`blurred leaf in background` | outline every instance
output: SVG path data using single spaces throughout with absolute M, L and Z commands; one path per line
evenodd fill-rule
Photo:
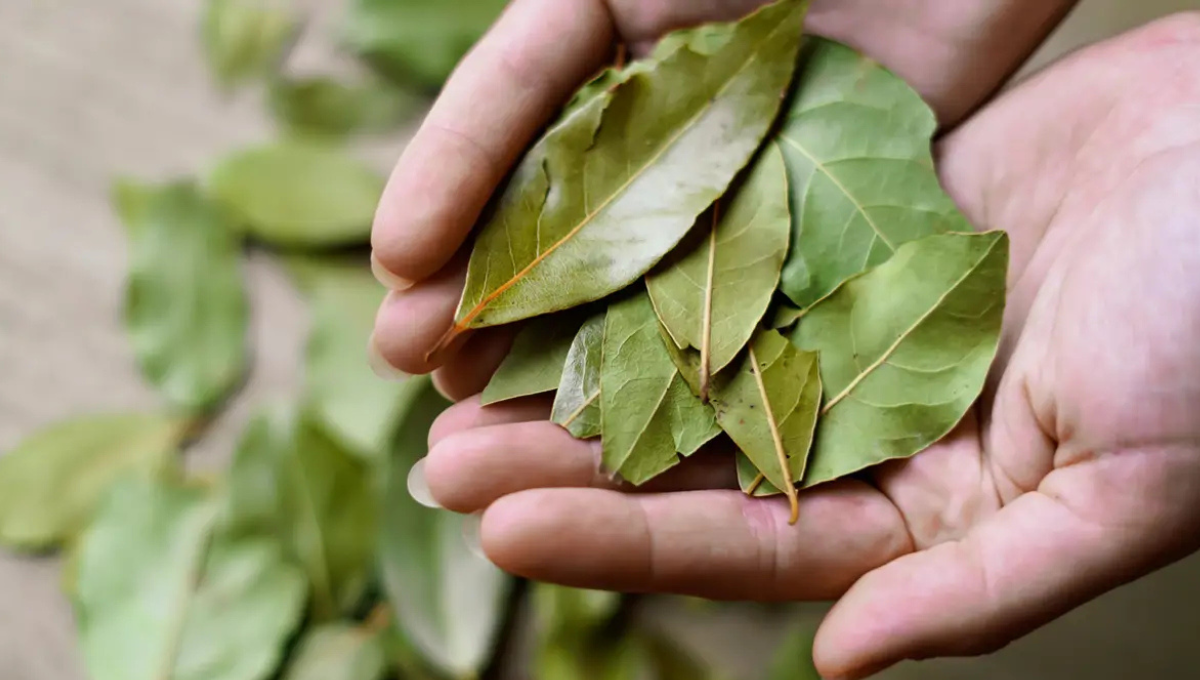
M 248 364 L 247 340 L 248 306 L 242 272 L 242 243 L 226 214 L 202 195 L 191 182 L 176 182 L 158 186 L 140 186 L 125 180 L 114 189 L 114 200 L 127 228 L 130 246 L 130 266 L 125 294 L 125 321 L 135 354 L 144 375 L 173 404 L 189 411 L 206 411 L 233 390 L 242 379 Z
M 386 470 L 380 543 L 380 565 L 387 594 L 397 616 L 399 626 L 433 666 L 454 678 L 472 678 L 487 664 L 502 625 L 511 579 L 470 547 L 463 533 L 472 518 L 420 505 L 409 492 L 407 481 L 410 469 L 428 453 L 427 436 L 432 422 L 450 404 L 439 396 L 427 376 L 411 379 L 422 387 L 422 396 L 411 401 Z
M 376 133 L 394 129 L 400 123 L 419 110 L 424 103 L 423 99 L 410 92 L 374 79 L 351 84 L 327 77 L 310 77 L 297 79 L 278 78 L 271 82 L 268 95 L 268 105 L 273 116 L 287 134 L 295 136 L 312 136 L 338 139 L 356 133 Z
M 812 659 L 813 643 L 816 627 L 812 622 L 800 621 L 793 625 L 777 650 L 771 664 L 767 680 L 821 680 L 821 676 L 817 672 Z
M 343 32 L 344 40 L 349 47 L 365 57 L 382 72 L 403 82 L 408 81 L 428 90 L 438 90 L 460 60 L 496 19 L 507 4 L 507 0 L 457 0 L 451 3 L 444 0 L 351 0 Z
M 165 482 L 127 481 L 115 486 L 82 539 L 77 560 L 76 610 L 83 656 L 94 680 L 258 680 L 271 676 L 282 658 L 283 644 L 302 618 L 305 591 L 303 574 L 285 562 L 281 548 L 271 536 L 234 536 L 224 532 L 218 521 L 218 504 L 210 491 Z
M 536 584 L 531 591 L 535 625 L 538 630 L 538 644 L 534 656 L 535 677 L 559 680 L 590 680 L 601 675 L 603 670 L 611 665 L 612 649 L 604 635 L 606 626 L 617 612 L 622 598 L 616 593 L 566 588 L 548 584 Z
M 187 429 L 187 421 L 163 415 L 135 414 L 112 414 L 85 416 L 57 423 L 31 436 L 0 459 L 0 541 L 9 547 L 26 550 L 40 550 L 55 547 L 73 538 L 86 524 L 110 485 L 123 475 L 130 473 L 156 478 L 178 474 L 177 451 Z
M 219 85 L 227 90 L 266 74 L 279 67 L 300 30 L 300 20 L 294 15 L 293 0 L 207 0 L 202 27 L 202 41 L 206 58 Z
M 387 661 L 383 637 L 385 631 L 377 627 L 373 620 L 362 624 L 354 624 L 343 622 L 330 623 L 309 630 L 301 639 L 294 654 L 294 659 L 283 676 L 283 680 L 379 680 L 387 673 Z
M 376 206 L 385 182 L 379 174 L 335 145 L 314 140 L 291 139 L 279 141 L 237 152 L 218 163 L 207 177 L 207 185 L 217 200 L 239 218 L 249 235 L 268 244 L 285 248 L 323 248 L 363 244 L 368 240 Z

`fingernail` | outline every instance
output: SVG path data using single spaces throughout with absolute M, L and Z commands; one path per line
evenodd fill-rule
M 462 533 L 464 541 L 469 550 L 478 557 L 484 560 L 489 560 L 482 548 L 481 537 L 482 512 L 478 512 L 464 517 L 462 527 Z
M 405 379 L 409 376 L 392 365 L 383 357 L 379 349 L 375 340 L 374 335 L 372 335 L 368 342 L 367 353 L 367 362 L 373 372 L 380 378 L 391 381 L 397 381 Z
M 380 284 L 389 289 L 395 291 L 404 291 L 413 286 L 414 282 L 406 279 L 395 274 L 386 268 L 379 260 L 376 255 L 372 252 L 370 259 L 372 273 Z
M 432 496 L 425 474 L 425 467 L 426 459 L 422 458 L 413 465 L 407 477 L 407 488 L 410 495 L 416 502 L 425 507 L 433 509 L 442 508 Z

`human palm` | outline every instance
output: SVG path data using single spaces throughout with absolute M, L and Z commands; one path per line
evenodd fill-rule
M 435 445 L 421 471 L 438 503 L 457 512 L 483 512 L 482 546 L 497 565 L 524 576 L 578 586 L 760 600 L 839 600 L 817 635 L 817 667 L 829 677 L 860 677 L 902 659 L 987 652 L 1111 588 L 1200 548 L 1200 253 L 1200 17 L 1182 14 L 1078 53 L 967 117 L 1072 3 L 1019 0 L 978 1 L 966 9 L 928 0 L 816 1 L 809 30 L 851 43 L 907 78 L 934 105 L 947 130 L 938 145 L 939 167 L 947 189 L 977 228 L 1008 230 L 1012 240 L 1009 301 L 1001 350 L 983 399 L 952 435 L 916 457 L 801 494 L 801 521 L 789 527 L 787 502 L 749 499 L 739 492 L 728 452 L 702 453 L 635 494 L 600 471 L 596 443 L 579 441 L 547 421 L 548 403 L 539 397 L 485 408 L 469 397 L 441 417 L 430 438 Z M 519 0 L 457 73 L 398 167 L 380 209 L 374 240 L 381 278 L 402 289 L 400 275 L 421 282 L 389 297 L 379 315 L 374 346 L 387 363 L 412 372 L 432 371 L 444 391 L 459 399 L 478 392 L 507 350 L 508 329 L 476 332 L 431 365 L 424 357 L 449 324 L 462 285 L 462 243 L 487 197 L 546 117 L 603 60 L 618 37 L 640 51 L 671 27 L 744 14 L 754 1 L 667 2 Z

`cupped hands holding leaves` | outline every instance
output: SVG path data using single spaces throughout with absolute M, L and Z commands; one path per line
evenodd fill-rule
M 658 2 L 517 0 L 452 77 L 393 174 L 377 215 L 373 244 L 379 276 L 395 288 L 378 315 L 373 347 L 390 366 L 412 373 L 433 372 L 443 392 L 461 401 L 437 422 L 424 472 L 434 499 L 455 512 L 483 512 L 482 541 L 490 560 L 513 573 L 574 586 L 760 600 L 838 599 L 815 641 L 815 662 L 827 677 L 861 677 L 902 659 L 988 652 L 1124 582 L 1200 549 L 1200 219 L 1200 115 L 1200 14 L 1180 14 L 1082 50 L 991 101 L 991 96 L 1073 4 L 1063 0 L 987 0 L 962 6 L 923 0 L 813 2 L 803 30 L 839 41 L 875 59 L 913 87 L 934 110 L 943 130 L 936 149 L 940 182 L 975 230 L 1008 234 L 1007 298 L 998 348 L 982 396 L 950 432 L 917 455 L 801 491 L 796 525 L 784 499 L 746 497 L 727 452 L 703 450 L 638 488 L 612 480 L 607 447 L 551 421 L 552 399 L 536 395 L 482 407 L 478 395 L 509 351 L 519 315 L 479 328 L 462 315 L 474 284 L 467 274 L 471 229 L 498 214 L 556 216 L 555 191 L 532 192 L 533 201 L 488 204 L 496 189 L 554 174 L 555 151 L 574 143 L 565 132 L 555 145 L 528 146 L 621 42 L 638 58 L 651 54 L 656 38 L 677 28 L 746 16 L 758 2 Z M 580 92 L 568 111 L 583 119 L 591 106 L 621 106 L 620 88 L 602 78 L 597 89 Z M 802 349 L 821 349 L 811 329 L 840 322 L 835 304 L 803 318 L 790 339 Z M 720 156 L 696 161 L 698 174 L 728 160 L 736 170 L 746 161 Z M 813 301 L 789 285 L 785 266 L 782 289 L 801 307 Z M 475 307 L 512 289 L 501 284 L 482 291 Z M 887 272 L 884 264 L 852 284 L 863 289 Z M 884 186 L 895 172 L 884 166 L 873 181 Z M 904 158 L 905 149 L 863 152 Z M 507 266 L 523 271 L 515 251 Z

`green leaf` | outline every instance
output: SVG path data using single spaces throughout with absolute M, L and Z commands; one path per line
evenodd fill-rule
M 439 0 L 354 0 L 350 5 L 342 32 L 345 42 L 353 49 L 366 57 L 383 72 L 399 79 L 413 81 L 429 90 L 439 88 L 460 60 L 500 14 L 507 0 L 460 0 L 450 3 Z
M 448 405 L 426 377 L 416 378 L 425 387 L 421 397 L 414 400 L 401 428 L 386 474 L 379 554 L 383 582 L 400 627 L 431 664 L 455 678 L 474 677 L 487 663 L 503 622 L 504 611 L 511 580 L 487 560 L 471 550 L 463 535 L 468 517 L 419 505 L 407 491 L 407 478 L 411 468 L 428 453 L 427 436 L 433 421 Z
M 783 271 L 781 288 L 799 307 L 806 308 L 834 290 L 843 281 L 888 259 L 903 243 L 938 232 L 971 230 L 939 183 L 931 153 L 931 138 L 937 127 L 934 113 L 915 91 L 878 64 L 840 44 L 817 38 L 808 38 L 803 51 L 791 101 L 776 141 L 787 161 L 792 196 L 793 242 L 790 258 Z
M 729 200 L 721 199 L 711 216 L 700 219 L 712 223 L 695 232 L 696 242 L 676 250 L 647 277 L 647 287 L 659 318 L 674 343 L 681 349 L 692 348 L 700 351 L 699 394 L 707 400 L 709 377 L 730 364 L 747 344 L 772 301 L 789 244 L 790 226 L 786 172 L 780 152 L 769 145 Z
M 482 394 L 482 404 L 487 405 L 517 398 L 551 392 L 557 388 L 562 378 L 566 360 L 574 339 L 585 317 L 572 311 L 566 313 L 536 318 L 524 326 L 515 338 L 511 349 Z
M 209 67 L 222 87 L 230 88 L 250 79 L 266 75 L 279 67 L 298 33 L 300 23 L 293 11 L 293 3 L 287 0 L 207 0 L 202 31 L 202 40 Z
M 660 334 L 658 320 L 645 291 L 610 305 L 605 322 L 601 376 L 602 459 L 606 469 L 635 485 L 641 485 L 677 464 L 676 452 L 688 456 L 720 432 L 711 409 L 694 396 L 673 362 Z
M 303 575 L 284 561 L 280 548 L 271 537 L 230 538 L 220 531 L 216 501 L 203 491 L 176 485 L 129 481 L 114 487 L 79 546 L 76 604 L 80 641 L 85 661 L 94 680 L 259 680 L 271 676 L 282 659 L 282 647 L 302 616 L 305 589 Z
M 229 523 L 235 527 L 280 535 L 289 554 L 308 575 L 313 594 L 312 609 L 318 619 L 325 620 L 354 609 L 364 592 L 373 559 L 379 509 L 372 469 L 336 443 L 320 427 L 302 415 L 283 409 L 264 414 L 252 423 L 238 449 L 230 474 Z
M 175 183 L 157 187 L 137 187 L 125 182 L 117 192 L 120 212 L 136 222 L 129 223 L 130 267 L 125 292 L 124 319 L 142 374 L 172 403 L 193 412 L 208 409 L 234 389 L 246 372 L 248 307 L 241 268 L 241 243 L 224 214 L 188 183 Z
M 813 658 L 813 646 L 816 630 L 812 623 L 805 621 L 792 626 L 775 653 L 766 680 L 822 680 L 814 665 Z
M 362 244 L 368 241 L 374 214 L 385 181 L 373 170 L 335 146 L 315 141 L 292 139 L 238 152 L 219 163 L 208 176 L 208 183 L 217 199 L 241 218 L 248 233 L 255 238 L 276 246 L 318 248 Z
M 391 128 L 416 111 L 421 100 L 409 92 L 379 83 L 347 84 L 329 77 L 314 77 L 299 79 L 275 79 L 270 84 L 268 103 L 271 113 L 284 130 L 294 135 L 307 135 L 337 138 L 360 132 L 381 132 Z
M 601 676 L 603 669 L 610 666 L 614 651 L 603 630 L 620 607 L 620 595 L 612 592 L 574 589 L 541 583 L 534 585 L 531 595 L 537 639 L 533 677 L 557 680 L 591 680 Z
M 679 243 L 701 213 L 723 194 L 735 175 L 749 161 L 773 122 L 793 70 L 807 2 L 782 0 L 738 22 L 709 28 L 720 40 L 705 40 L 694 30 L 626 70 L 621 80 L 570 111 L 525 156 L 475 242 L 455 326 L 445 341 L 466 329 L 503 324 L 577 306 L 609 295 L 636 281 Z
M 403 407 L 414 391 L 407 381 L 381 380 L 370 368 L 366 358 L 366 351 L 378 309 L 386 294 L 367 267 L 341 263 L 330 259 L 307 258 L 292 261 L 292 270 L 304 269 L 300 275 L 312 315 L 312 324 L 306 350 L 305 369 L 304 408 L 346 449 L 370 460 L 385 457 Z
M 798 346 L 818 353 L 826 394 L 815 445 L 803 486 L 808 487 L 848 475 L 884 461 L 914 455 L 948 434 L 961 420 L 981 392 L 997 349 L 1004 309 L 1009 240 L 1002 231 L 977 234 L 948 234 L 929 237 L 902 246 L 889 262 L 850 281 L 804 316 L 791 337 Z
M 387 673 L 387 661 L 381 632 L 366 626 L 356 626 L 342 622 L 335 622 L 310 629 L 300 640 L 293 659 L 282 680 L 380 680 Z
M 129 474 L 160 477 L 179 470 L 175 456 L 187 429 L 186 421 L 161 415 L 116 414 L 79 417 L 53 425 L 31 436 L 0 459 L 0 542 L 9 547 L 24 550 L 41 550 L 58 546 L 74 538 L 87 522 L 108 488 L 121 477 Z
M 784 490 L 793 502 L 793 517 L 796 510 L 794 484 L 803 478 L 821 403 L 822 390 L 817 355 L 797 348 L 776 331 L 761 331 L 754 339 L 734 373 L 718 376 L 713 386 L 712 402 L 716 412 L 717 421 L 738 447 L 776 488 Z
M 594 315 L 581 326 L 573 339 L 565 360 L 561 380 L 556 393 L 550 420 L 564 427 L 575 437 L 581 440 L 601 435 L 600 381 L 605 321 L 606 314 L 602 312 Z

